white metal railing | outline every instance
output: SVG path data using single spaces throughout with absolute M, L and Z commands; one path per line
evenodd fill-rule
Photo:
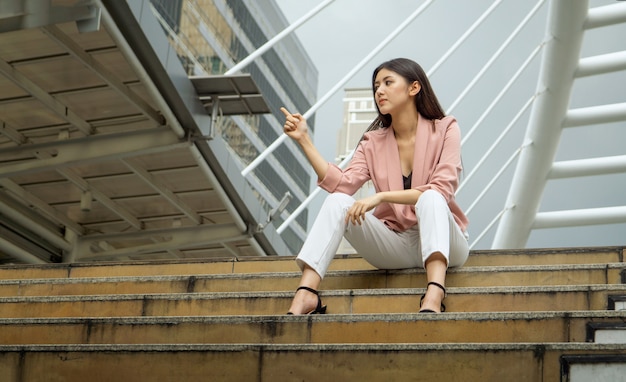
M 623 156 L 552 163 L 563 128 L 621 121 L 626 121 L 626 103 L 596 106 L 577 109 L 568 109 L 572 86 L 576 78 L 626 69 L 626 57 L 623 51 L 583 59 L 579 59 L 584 34 L 590 29 L 626 22 L 626 3 L 622 2 L 596 8 L 589 9 L 587 1 L 552 0 L 548 32 L 552 35 L 545 50 L 541 73 L 537 87 L 551 89 L 538 97 L 533 109 L 533 114 L 526 133 L 527 139 L 533 140 L 532 149 L 525 150 L 520 157 L 506 203 L 517 207 L 508 210 L 503 214 L 493 243 L 493 248 L 515 248 L 524 247 L 532 229 L 602 224 L 626 223 L 626 206 L 621 206 L 563 211 L 537 212 L 545 186 L 548 180 L 566 176 L 583 176 L 611 172 L 625 172 Z
M 573 161 L 553 164 L 550 176 L 553 178 L 585 173 L 613 173 L 626 171 L 626 156 L 618 156 L 608 159 Z M 563 119 L 563 127 L 626 120 L 626 104 L 615 104 L 578 109 L 573 109 L 566 112 Z M 450 114 L 465 98 L 514 40 L 547 1 L 539 0 L 516 27 L 497 50 L 452 103 L 445 113 Z M 551 55 L 544 49 L 547 44 L 555 44 L 551 39 L 540 43 L 530 54 L 517 71 L 483 112 L 462 140 L 463 146 L 483 124 L 487 117 L 501 101 L 513 85 L 518 82 L 521 75 L 536 58 L 540 52 L 544 51 L 544 55 Z M 580 60 L 575 77 L 580 77 L 626 69 L 626 52 L 617 52 Z M 538 90 L 521 108 L 517 114 L 496 139 L 474 167 L 471 173 L 464 179 L 457 192 L 461 191 L 492 154 L 502 143 L 503 139 L 536 102 L 537 97 L 546 97 L 547 86 L 538 86 Z M 590 10 L 585 25 L 587 29 L 626 21 L 626 9 L 622 3 Z M 466 210 L 467 215 L 471 214 L 477 205 L 514 162 L 530 149 L 535 150 L 538 143 L 527 138 L 521 146 L 516 149 Z M 496 0 L 446 52 L 427 73 L 430 76 L 451 56 L 500 4 L 502 0 Z M 621 221 L 624 212 L 620 207 L 611 212 L 607 209 L 597 209 L 575 212 L 566 212 L 562 215 L 572 217 L 574 221 L 594 221 L 590 214 L 605 221 L 616 220 Z M 473 248 L 494 226 L 504 216 L 516 213 L 523 209 L 517 203 L 507 200 L 506 205 L 478 236 L 471 246 Z M 318 188 L 276 229 L 279 234 L 303 211 L 322 189 Z M 241 175 L 246 176 L 278 146 L 288 137 L 283 134 L 246 168 Z M 537 214 L 535 221 L 535 228 L 561 222 L 558 212 Z M 350 76 L 350 73 L 306 113 L 305 117 L 312 115 L 322 103 L 344 86 Z M 552 0 L 558 10 L 560 6 L 566 7 L 564 0 Z M 370 59 L 368 55 L 353 71 L 359 70 Z M 339 166 L 344 167 L 352 157 L 350 153 Z M 372 56 L 380 50 L 382 43 L 369 55 Z
M 563 127 L 568 127 L 583 126 L 591 124 L 617 122 L 626 120 L 626 103 L 595 106 L 568 110 L 564 118 Z
M 585 30 L 613 25 L 626 22 L 626 3 L 623 2 L 619 3 L 617 2 L 614 4 L 589 9 L 584 26 Z
M 607 224 L 622 223 L 626 221 L 626 206 L 617 206 L 613 207 L 593 208 L 576 210 L 541 212 L 536 214 L 533 224 L 533 228 L 553 228 L 594 225 L 599 224 Z
M 550 179 L 555 179 L 579 177 L 594 175 L 600 175 L 620 173 L 626 173 L 626 155 L 618 155 L 620 156 L 615 156 L 599 158 L 594 158 L 555 162 L 552 167 L 551 171 L 549 175 Z
M 522 30 L 542 6 L 545 0 L 539 0 L 488 61 L 481 70 L 466 87 L 447 111 L 448 115 L 452 109 L 458 105 L 475 85 Z M 500 101 L 524 71 L 537 56 L 545 43 L 541 43 L 531 52 L 529 56 L 473 126 L 462 142 L 463 145 L 477 129 L 487 116 Z M 498 0 L 493 2 L 473 24 L 457 40 L 431 68 L 426 74 L 430 76 L 445 62 L 500 4 L 502 0 Z M 468 177 L 464 179 L 457 193 L 463 188 L 489 156 L 522 115 L 530 106 L 535 97 L 534 95 L 522 108 L 484 156 L 474 168 Z M 468 215 L 474 207 L 491 188 L 518 155 L 524 146 L 521 146 L 509 159 L 476 199 L 467 211 Z M 286 228 L 314 199 L 321 190 L 318 186 L 312 193 L 297 209 L 293 211 L 285 221 L 278 227 L 277 232 L 282 233 Z M 343 168 L 348 163 L 354 152 L 351 152 L 342 162 L 339 167 Z M 260 162 L 276 147 L 272 147 L 263 157 L 259 156 L 255 161 Z M 273 142 L 277 146 L 287 138 L 283 135 L 280 140 Z M 338 90 L 344 84 L 338 84 L 332 91 Z M 251 163 L 250 169 L 257 165 Z M 242 171 L 243 175 L 247 174 L 246 170 Z M 491 223 L 488 228 L 493 227 Z
M 512 86 L 535 58 L 544 46 L 544 42 L 536 47 L 526 60 L 520 67 L 500 92 L 480 116 L 463 138 L 461 142 L 461 146 L 464 146 L 466 143 L 473 135 L 486 118 L 507 93 Z
M 546 0 L 539 0 L 531 10 L 492 56 L 483 67 L 478 74 L 474 76 L 472 80 L 461 93 L 448 109 L 446 114 L 450 114 L 454 108 L 458 105 L 475 85 L 502 54 L 506 48 L 510 45 L 513 40 L 522 30 L 528 23 Z
M 427 76 L 432 76 L 435 72 L 467 39 L 501 3 L 503 0 L 496 0 L 486 10 L 457 40 L 427 72 Z M 293 211 L 285 221 L 278 227 L 277 232 L 282 233 L 286 228 L 299 214 L 303 212 L 319 193 L 321 190 L 318 186 L 310 196 L 305 199 L 297 209 Z M 401 25 L 394 32 L 394 36 L 404 28 L 407 23 L 422 12 L 428 4 L 424 4 Z M 355 151 L 351 151 L 338 166 L 341 168 L 346 167 Z M 327 98 L 338 91 L 346 82 L 337 85 L 327 93 Z M 286 135 L 284 135 L 272 144 L 278 146 L 286 139 Z M 376 52 L 387 43 L 390 38 L 386 38 L 376 49 Z M 264 159 L 258 156 L 257 162 L 253 167 L 251 162 L 249 167 L 253 168 Z M 373 54 L 371 54 L 362 61 L 363 64 L 368 62 Z M 246 168 L 241 174 L 245 176 L 248 172 Z M 270 149 L 265 156 L 269 155 L 275 148 Z
M 513 153 L 506 162 L 502 165 L 500 169 L 467 209 L 465 211 L 468 216 L 470 215 L 474 208 L 501 177 L 509 167 L 519 156 L 522 151 L 533 142 L 527 141 L 516 150 Z M 480 241 L 491 229 L 500 218 L 510 208 L 504 207 L 506 208 L 499 212 L 495 219 L 490 222 L 470 245 L 470 249 L 474 248 Z M 514 119 L 514 121 L 527 109 L 526 104 Z M 535 98 L 532 96 L 531 101 Z M 510 123 L 511 127 L 514 123 Z
M 523 63 L 482 113 L 460 143 L 465 145 L 519 79 L 541 51 L 544 55 L 542 73 L 536 92 L 523 106 L 491 145 L 461 184 L 457 192 L 461 192 L 513 128 L 532 106 L 529 128 L 536 129 L 559 118 L 558 113 L 562 111 L 560 128 L 626 120 L 626 103 L 621 103 L 566 110 L 550 107 L 556 101 L 561 103 L 571 89 L 571 82 L 558 78 L 561 73 L 553 72 L 546 74 L 545 64 L 552 59 L 551 70 L 555 67 L 554 60 L 566 68 L 574 66 L 575 78 L 590 76 L 626 69 L 626 51 L 610 53 L 581 59 L 575 66 L 572 52 L 585 30 L 626 22 L 626 2 L 590 9 L 586 0 L 573 4 L 565 0 L 550 0 L 550 31 L 556 30 L 556 35 L 537 45 Z M 528 174 L 520 173 L 520 167 L 535 170 L 539 164 L 545 180 L 550 179 L 605 173 L 617 173 L 626 172 L 626 156 L 621 156 L 552 163 L 547 163 L 547 158 L 552 158 L 559 134 L 543 135 L 547 132 L 536 131 L 532 139 L 527 137 L 522 145 L 516 149 L 487 184 L 481 188 L 481 192 L 466 210 L 467 215 L 472 213 L 477 205 L 514 162 L 519 161 L 505 206 L 484 229 L 472 244 L 472 248 L 500 221 L 498 231 L 509 229 L 519 229 L 519 224 L 512 224 L 511 216 L 523 214 L 527 220 L 542 190 L 525 190 Z M 521 225 L 529 229 L 559 226 L 563 226 L 566 218 L 572 219 L 566 224 L 605 221 L 626 221 L 626 207 L 618 207 L 611 209 L 593 209 L 532 214 L 530 225 L 526 219 Z M 547 1 L 538 0 L 500 46 L 454 100 L 446 111 L 448 115 L 463 102 L 467 96 Z M 308 119 L 394 38 L 427 8 L 435 0 L 425 2 L 365 57 L 331 89 L 303 114 Z M 426 74 L 430 76 L 441 67 L 468 38 L 490 16 L 503 0 L 495 0 L 436 62 Z M 276 42 L 293 31 L 333 0 L 326 0 L 241 62 L 232 67 L 226 74 L 234 73 L 257 58 Z M 282 133 L 272 144 L 266 147 L 260 155 L 240 172 L 245 178 L 280 145 L 289 137 Z M 303 212 L 322 189 L 316 188 L 283 222 L 276 230 L 280 234 Z M 567 53 L 555 52 L 555 47 L 571 37 L 573 42 L 565 42 Z M 507 247 L 519 246 L 520 240 L 508 238 Z M 572 23 L 583 23 L 584 29 L 571 32 Z M 522 199 L 510 195 L 524 192 L 533 194 Z M 496 233 L 494 248 L 501 245 L 500 233 Z M 343 167 L 350 161 L 353 151 L 338 166 Z M 565 36 L 558 35 L 568 30 Z
M 436 71 L 469 37 L 486 19 L 497 7 L 497 6 L 501 4 L 502 0 L 495 0 L 492 4 L 468 29 L 442 56 L 427 72 L 428 77 L 432 76 Z
M 520 23 L 498 49 L 481 70 L 468 85 L 447 111 L 447 114 L 464 99 L 467 94 L 500 56 L 513 40 L 528 23 L 541 7 L 546 0 L 539 0 Z M 430 76 L 450 57 L 502 2 L 501 0 L 496 0 L 483 13 L 457 40 L 431 68 L 426 74 Z M 541 50 L 543 43 L 536 47 L 514 75 L 500 92 L 474 125 L 462 143 L 465 143 L 486 117 L 503 97 Z M 528 108 L 535 98 L 534 95 L 522 108 L 522 109 L 513 119 L 481 160 L 474 168 L 472 172 L 463 182 L 457 192 L 461 190 L 463 186 L 481 166 L 486 159 Z M 276 230 L 280 235 L 295 219 L 299 214 L 303 212 L 319 193 L 322 190 L 318 187 L 289 216 Z M 518 149 L 484 189 L 467 211 L 468 215 L 473 208 L 489 190 L 518 155 L 523 147 Z M 288 137 L 284 135 L 278 139 L 260 156 L 243 171 L 241 175 L 246 175 Z M 354 152 L 353 150 L 338 166 L 342 168 L 348 164 Z M 339 83 L 327 94 L 327 98 L 341 88 L 345 83 Z M 367 62 L 366 58 L 361 63 Z M 489 229 L 494 225 L 490 224 Z
M 277 228 L 277 231 L 280 235 L 298 215 L 306 208 L 322 189 L 318 186 L 301 204 L 297 209 L 292 212 L 286 220 Z M 338 166 L 341 168 L 345 167 L 351 159 L 355 151 L 352 151 Z
M 461 192 L 464 187 L 469 181 L 473 177 L 486 161 L 486 160 L 494 151 L 498 147 L 500 143 L 512 128 L 518 122 L 521 117 L 529 108 L 536 97 L 534 94 L 523 106 L 520 110 L 508 125 L 501 133 L 498 137 L 487 150 L 474 167 L 472 171 L 463 179 L 463 181 L 457 190 L 457 194 Z M 469 214 L 470 210 L 465 212 Z
M 500 169 L 487 185 L 483 189 L 479 195 L 478 195 L 474 201 L 465 211 L 467 215 L 471 214 L 474 208 L 482 199 L 495 183 L 500 177 L 520 154 L 521 152 L 527 145 L 523 145 L 512 154 L 506 162 L 502 165 Z
M 577 71 L 575 75 L 579 78 L 587 76 L 613 72 L 621 70 L 626 70 L 626 51 L 620 51 L 581 59 L 579 63 Z
M 327 6 L 335 0 L 325 0 L 297 20 L 286 28 L 273 37 L 264 44 L 238 63 L 225 72 L 225 75 L 236 73 L 242 69 L 273 47 L 276 43 L 280 41 Z
M 470 250 L 475 248 L 476 244 L 479 243 L 482 239 L 491 229 L 500 219 L 504 213 L 514 207 L 512 206 L 505 208 L 496 215 L 485 228 L 470 245 Z
M 312 115 L 338 91 L 342 89 L 348 81 L 372 59 L 377 54 L 416 18 L 420 14 L 435 0 L 429 0 L 424 3 L 395 29 L 375 48 L 364 58 L 332 88 L 322 97 L 308 110 L 303 115 L 304 118 L 308 118 Z M 264 160 L 269 155 L 289 137 L 283 134 L 271 144 L 254 160 L 240 173 L 245 177 Z

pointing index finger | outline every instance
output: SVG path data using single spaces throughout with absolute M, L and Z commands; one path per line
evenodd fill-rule
M 292 114 L 284 107 L 281 107 L 280 109 L 283 114 L 287 117 L 288 117 Z

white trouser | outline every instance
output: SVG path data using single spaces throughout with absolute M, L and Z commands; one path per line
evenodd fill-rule
M 361 225 L 345 224 L 345 218 L 347 211 L 356 200 L 350 196 L 340 193 L 330 194 L 325 200 L 296 260 L 302 270 L 305 263 L 312 268 L 323 278 L 337 250 L 344 235 L 360 256 L 379 269 L 391 269 L 422 268 L 430 255 L 439 251 L 446 259 L 449 267 L 457 267 L 463 265 L 468 258 L 469 250 L 467 238 L 456 223 L 442 195 L 433 190 L 428 190 L 420 196 L 416 205 L 416 212 L 418 224 L 403 232 L 393 231 L 371 213 L 367 213 Z

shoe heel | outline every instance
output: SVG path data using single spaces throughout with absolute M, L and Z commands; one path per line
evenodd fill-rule
M 442 285 L 436 282 L 428 282 L 427 287 L 428 289 L 428 286 L 433 285 L 439 288 L 444 291 L 444 296 L 442 299 L 440 310 L 441 313 L 445 312 L 446 308 L 444 304 L 443 305 L 443 301 L 445 298 L 447 293 L 445 287 Z M 430 309 L 422 309 L 424 310 L 419 310 L 419 313 L 438 313 Z M 425 298 L 425 294 L 421 296 L 420 301 L 420 306 L 421 308 L 424 298 Z
M 301 286 L 296 289 L 296 293 L 300 290 L 306 290 L 316 295 L 318 300 L 316 308 L 307 313 L 304 314 L 306 315 L 317 314 L 325 314 L 327 309 L 327 305 L 322 305 L 321 299 L 319 296 L 319 292 L 316 290 L 312 288 L 304 286 Z M 291 312 L 287 312 L 287 315 L 293 315 L 293 313 Z

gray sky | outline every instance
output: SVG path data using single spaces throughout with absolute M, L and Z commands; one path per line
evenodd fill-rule
M 496 96 L 544 37 L 549 1 L 545 2 L 522 31 L 458 105 L 452 110 L 448 109 L 535 5 L 535 1 L 504 0 L 467 41 L 429 78 L 444 108 L 457 117 L 464 137 L 471 129 Z M 319 70 L 318 98 L 325 94 L 424 2 L 413 0 L 395 0 L 383 2 L 374 0 L 336 0 L 295 32 Z M 477 19 L 491 6 L 494 0 L 438 0 L 433 3 L 347 83 L 346 88 L 369 87 L 371 72 L 380 62 L 397 57 L 407 57 L 419 62 L 427 72 Z M 540 211 L 618 206 L 626 206 L 626 173 L 574 179 L 548 181 Z M 513 119 L 536 89 L 541 59 L 540 53 L 462 148 L 466 176 L 472 171 L 487 149 Z M 565 129 L 556 157 L 557 161 L 625 154 L 626 122 Z M 626 244 L 626 223 L 586 227 L 534 230 L 526 247 L 555 247 L 621 245 Z M 523 140 L 530 111 L 526 111 L 499 147 L 458 195 L 459 202 L 466 210 Z M 625 102 L 626 73 L 621 72 L 575 81 L 571 104 L 573 108 Z M 469 214 L 471 243 L 503 208 L 515 168 L 514 163 Z M 336 138 L 342 122 L 342 90 L 317 111 L 315 141 L 322 154 L 331 162 L 336 155 Z M 584 39 L 582 57 L 626 50 L 626 24 L 587 31 Z M 276 0 L 289 21 L 294 22 L 323 0 Z M 474 249 L 490 248 L 496 229 L 495 225 Z M 590 0 L 591 7 L 613 4 L 616 0 Z

